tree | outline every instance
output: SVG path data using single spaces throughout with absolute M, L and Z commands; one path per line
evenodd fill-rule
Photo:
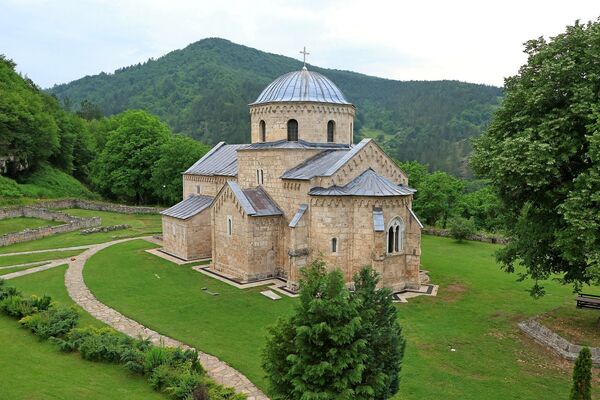
M 476 227 L 473 218 L 468 219 L 463 217 L 453 217 L 449 222 L 450 231 L 450 235 L 459 242 L 467 239 L 472 236 L 476 233 Z
M 473 218 L 476 228 L 490 232 L 501 230 L 504 228 L 503 206 L 498 195 L 493 187 L 488 185 L 479 189 L 463 195 L 458 203 L 458 214 L 467 219 Z
M 182 178 L 181 173 L 188 168 L 205 154 L 209 151 L 209 147 L 191 138 L 181 135 L 173 135 L 166 143 L 162 145 L 160 152 L 160 157 L 154 165 L 151 179 L 154 190 L 155 197 L 165 204 L 173 204 L 181 200 L 182 192 Z
M 300 283 L 300 303 L 294 315 L 286 320 L 281 320 L 270 330 L 266 348 L 263 356 L 263 365 L 274 392 L 282 398 L 289 399 L 318 400 L 341 399 L 372 399 L 373 389 L 365 385 L 363 378 L 367 356 L 367 345 L 358 309 L 358 302 L 350 296 L 340 270 L 325 273 L 325 263 L 321 260 L 317 260 L 303 270 L 303 277 Z
M 417 190 L 417 194 L 418 196 L 418 191 L 421 184 L 425 179 L 428 175 L 427 166 L 416 161 L 411 161 L 403 162 L 397 161 L 397 163 L 400 168 L 408 177 L 408 185 L 413 188 Z
M 363 328 L 367 344 L 365 366 L 362 380 L 364 385 L 373 389 L 370 398 L 378 400 L 388 399 L 398 391 L 400 382 L 399 377 L 405 346 L 405 341 L 402 335 L 402 330 L 397 319 L 397 311 L 392 301 L 390 290 L 385 288 L 377 289 L 379 277 L 376 271 L 369 267 L 364 267 L 354 278 L 355 290 L 352 297 L 358 301 L 358 311 L 362 319 Z
M 439 171 L 425 176 L 419 187 L 418 197 L 414 201 L 414 209 L 417 214 L 424 219 L 428 225 L 435 225 L 439 222 L 445 229 L 448 218 L 454 213 L 463 189 L 463 184 L 460 180 L 445 173 Z
M 151 181 L 154 164 L 161 156 L 161 148 L 169 139 L 171 135 L 170 129 L 156 117 L 141 110 L 130 110 L 115 117 L 117 128 L 109 133 L 105 146 L 93 164 L 93 172 L 92 183 L 105 195 L 115 199 L 129 201 L 138 204 L 151 202 L 155 200 L 155 191 Z
M 536 281 L 530 292 L 534 296 L 543 295 L 544 291 L 540 282 L 555 274 L 561 275 L 564 283 L 572 283 L 577 290 L 583 283 L 600 282 L 600 196 L 600 101 L 598 77 L 600 73 L 600 64 L 597 56 L 600 52 L 600 22 L 582 24 L 578 22 L 563 33 L 547 41 L 541 38 L 527 42 L 525 51 L 528 55 L 528 63 L 521 67 L 517 75 L 505 80 L 505 98 L 486 132 L 476 142 L 472 165 L 477 173 L 489 179 L 497 190 L 506 212 L 508 233 L 511 238 L 510 242 L 497 256 L 506 271 L 513 272 L 518 263 L 527 269 L 522 277 L 530 276 Z
M 591 357 L 591 353 L 588 347 L 583 347 L 580 352 L 574 366 L 573 375 L 573 384 L 570 396 L 570 400 L 591 400 L 592 359 Z

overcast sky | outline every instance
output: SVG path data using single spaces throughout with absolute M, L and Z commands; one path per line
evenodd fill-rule
M 118 68 L 157 57 L 206 37 L 220 37 L 265 51 L 300 58 L 299 50 L 305 45 L 310 53 L 308 62 L 324 67 L 351 70 L 377 76 L 401 80 L 453 79 L 501 86 L 504 77 L 514 74 L 526 60 L 522 45 L 526 40 L 542 36 L 554 36 L 578 19 L 582 21 L 596 20 L 600 15 L 600 0 L 524 0 L 468 1 L 464 0 L 362 1 L 347 0 L 339 1 L 313 0 L 309 1 L 143 0 L 0 0 L 0 52 L 17 62 L 19 70 L 44 88 L 101 72 L 111 72 Z

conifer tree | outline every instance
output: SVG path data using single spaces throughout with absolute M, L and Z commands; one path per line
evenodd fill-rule
M 590 350 L 586 347 L 583 347 L 580 352 L 575 364 L 573 372 L 573 384 L 570 397 L 570 400 L 591 400 L 592 359 Z
M 402 330 L 397 319 L 397 311 L 392 301 L 390 289 L 384 288 L 377 289 L 379 275 L 370 267 L 365 267 L 354 277 L 355 289 L 353 296 L 359 303 L 359 314 L 361 314 L 364 337 L 367 342 L 367 358 L 365 362 L 365 371 L 363 375 L 363 385 L 373 389 L 372 398 L 378 400 L 389 399 L 399 390 L 399 375 L 401 368 L 401 363 L 404 353 L 405 341 L 402 335 Z
M 281 320 L 276 327 L 271 330 L 264 356 L 264 368 L 275 392 L 280 398 L 310 400 L 349 399 L 372 399 L 373 389 L 363 384 L 363 375 L 365 371 L 366 343 L 356 300 L 351 297 L 345 286 L 344 278 L 339 270 L 325 273 L 325 263 L 321 260 L 317 260 L 303 270 L 303 277 L 300 284 L 300 303 L 294 315 L 288 320 Z

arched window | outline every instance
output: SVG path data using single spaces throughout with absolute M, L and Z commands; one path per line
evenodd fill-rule
M 332 238 L 331 241 L 331 249 L 332 253 L 337 253 L 338 248 L 337 247 L 337 238 Z
M 405 226 L 402 220 L 398 216 L 390 222 L 387 233 L 387 250 L 388 254 L 401 253 L 404 251 L 404 246 Z
M 333 120 L 329 120 L 327 126 L 327 142 L 331 143 L 334 142 L 335 130 L 335 123 Z
M 260 139 L 259 139 L 261 142 L 265 142 L 266 140 L 266 124 L 264 120 L 261 120 L 259 124 L 259 133 Z
M 233 231 L 233 223 L 232 218 L 231 216 L 227 216 L 227 233 L 230 237 L 232 235 Z
M 292 119 L 288 121 L 287 126 L 287 133 L 288 141 L 298 141 L 298 124 L 297 120 L 293 119 Z

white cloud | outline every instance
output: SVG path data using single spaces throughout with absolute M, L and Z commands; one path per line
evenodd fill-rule
M 596 1 L 523 1 L 509 0 L 494 2 L 460 0 L 372 1 L 245 1 L 123 0 L 119 1 L 97 0 L 78 1 L 0 0 L 0 51 L 16 61 L 20 70 L 45 87 L 103 71 L 107 72 L 160 55 L 206 37 L 221 37 L 262 50 L 299 58 L 298 52 L 305 44 L 311 53 L 309 62 L 319 66 L 351 70 L 394 79 L 408 80 L 457 79 L 466 81 L 501 85 L 504 77 L 515 73 L 526 60 L 522 52 L 524 42 L 535 37 L 557 35 L 576 20 L 595 20 L 599 14 Z

